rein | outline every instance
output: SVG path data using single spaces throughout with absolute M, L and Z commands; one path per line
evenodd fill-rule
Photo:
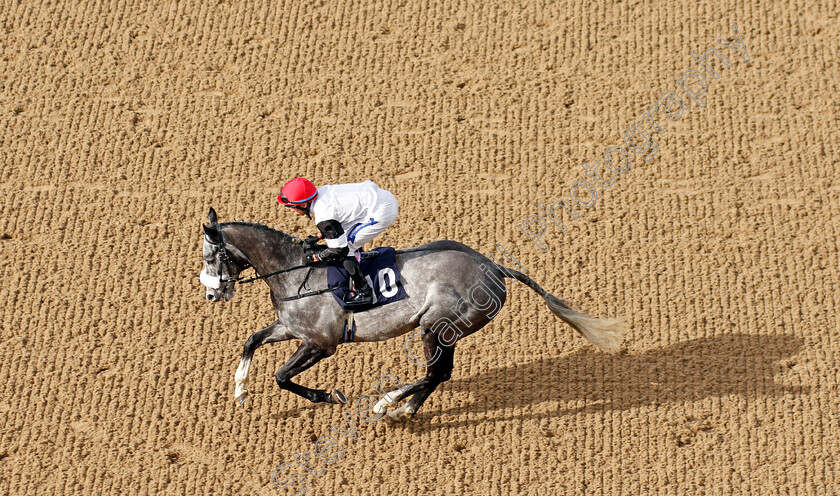
M 273 272 L 263 275 L 257 275 L 257 276 L 242 280 L 241 276 L 235 280 L 241 284 L 245 284 L 253 282 L 270 277 L 276 275 L 298 269 L 308 267 L 307 265 L 301 265 Z M 308 279 L 309 275 L 308 273 L 304 282 Z M 309 267 L 311 272 L 312 267 Z
M 241 280 L 240 283 L 244 284 L 267 278 L 279 274 L 302 268 L 308 267 L 309 269 L 303 281 L 299 287 L 297 295 L 289 297 L 279 298 L 276 301 L 290 301 L 300 299 L 306 297 L 329 292 L 342 287 L 342 285 L 331 286 L 323 289 L 301 294 L 300 290 L 304 289 L 307 282 L 314 268 L 311 266 L 301 265 L 263 275 L 259 275 L 245 280 Z
M 222 281 L 226 284 L 233 282 L 234 283 L 246 284 L 277 275 L 303 268 L 309 269 L 303 281 L 299 287 L 296 296 L 278 298 L 277 301 L 291 301 L 332 291 L 339 288 L 343 287 L 343 285 L 336 285 L 302 294 L 301 290 L 305 288 L 307 282 L 314 268 L 313 266 L 305 265 L 300 265 L 262 275 L 258 275 L 244 280 L 241 276 L 233 279 L 226 279 Z M 221 243 L 217 243 L 207 240 L 210 244 L 212 244 L 220 247 L 220 261 L 224 263 L 227 269 L 228 275 L 232 273 L 230 269 L 230 258 L 227 252 L 224 239 L 220 230 L 220 236 L 222 236 Z M 246 269 L 254 266 L 249 263 L 242 269 Z

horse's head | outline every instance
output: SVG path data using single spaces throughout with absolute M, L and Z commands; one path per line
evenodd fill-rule
M 223 300 L 228 302 L 235 296 L 235 284 L 240 274 L 249 264 L 240 251 L 226 242 L 215 211 L 211 208 L 208 215 L 210 226 L 204 225 L 204 241 L 203 248 L 204 268 L 199 276 L 201 282 L 206 288 L 206 299 L 214 302 Z

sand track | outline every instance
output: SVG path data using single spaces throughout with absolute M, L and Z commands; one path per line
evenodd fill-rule
M 628 317 L 627 353 L 612 357 L 598 352 L 551 315 L 540 298 L 522 285 L 513 287 L 505 308 L 486 329 L 458 344 L 453 379 L 431 397 L 415 420 L 402 425 L 356 420 L 357 439 L 339 435 L 342 456 L 329 466 L 306 454 L 319 478 L 297 465 L 279 475 L 305 474 L 309 494 L 704 494 L 834 494 L 838 493 L 840 324 L 835 311 L 840 293 L 838 237 L 840 233 L 838 7 L 833 2 L 703 2 L 684 5 L 649 2 L 442 2 L 5 2 L 0 9 L 0 312 L 0 494 L 293 494 L 271 484 L 274 470 L 311 450 L 315 439 L 346 423 L 350 407 L 314 405 L 277 389 L 272 376 L 297 346 L 288 342 L 260 349 L 252 362 L 249 404 L 237 410 L 233 399 L 234 373 L 245 338 L 273 320 L 265 286 L 243 287 L 230 305 L 208 305 L 200 285 L 200 225 L 212 205 L 223 220 L 257 220 L 305 236 L 313 227 L 283 211 L 273 199 L 284 180 L 303 174 L 319 184 L 373 179 L 401 199 L 400 219 L 377 242 L 404 247 L 436 239 L 458 239 L 486 253 L 501 242 L 539 284 L 591 315 Z M 676 122 L 659 115 L 658 154 L 646 162 L 638 154 L 621 175 L 605 170 L 602 156 L 635 122 L 654 132 L 643 116 L 689 69 L 704 70 L 689 54 L 717 47 L 732 63 L 708 80 L 702 109 L 683 92 L 688 108 Z M 384 372 L 409 382 L 423 373 L 402 354 L 402 341 L 348 346 L 299 378 L 307 386 L 343 388 L 352 401 L 367 393 Z M 563 217 L 565 232 L 547 218 L 539 248 L 517 226 L 559 200 L 571 201 L 570 186 L 592 180 L 599 198 L 577 218 Z M 751 61 L 716 41 L 732 38 L 731 24 L 737 23 Z M 600 161 L 604 188 L 580 166 Z

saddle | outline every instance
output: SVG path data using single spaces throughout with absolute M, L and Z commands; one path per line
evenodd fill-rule
M 360 252 L 360 258 L 359 262 L 364 276 L 373 290 L 374 301 L 371 305 L 348 307 L 344 302 L 345 296 L 349 289 L 349 281 L 350 277 L 341 260 L 335 260 L 326 263 L 327 271 L 327 283 L 329 287 L 338 286 L 332 293 L 337 301 L 345 311 L 361 312 L 406 298 L 406 294 L 400 279 L 395 257 L 396 250 L 391 247 L 381 247 L 367 252 Z

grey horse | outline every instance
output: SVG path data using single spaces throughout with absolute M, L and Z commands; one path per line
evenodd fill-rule
M 456 342 L 484 327 L 498 312 L 506 300 L 505 278 L 517 279 L 543 296 L 551 311 L 599 348 L 611 353 L 619 351 L 625 330 L 624 319 L 597 319 L 575 311 L 520 272 L 500 265 L 464 244 L 452 241 L 437 241 L 396 252 L 396 262 L 407 298 L 353 315 L 357 328 L 353 342 L 383 341 L 413 332 L 409 337 L 422 339 L 425 357 L 419 364 L 426 368 L 426 377 L 382 395 L 372 410 L 383 415 L 387 408 L 411 396 L 407 403 L 388 414 L 393 420 L 413 416 L 438 385 L 450 379 Z M 297 350 L 275 375 L 278 386 L 314 402 L 346 403 L 347 399 L 339 389 L 328 391 L 308 388 L 292 382 L 292 378 L 333 354 L 343 341 L 347 314 L 328 291 L 301 292 L 305 280 L 310 287 L 326 288 L 326 270 L 323 265 L 305 266 L 308 245 L 295 237 L 264 225 L 245 222 L 219 223 L 216 213 L 211 207 L 204 233 L 202 282 L 206 287 L 206 299 L 210 301 L 229 301 L 235 295 L 235 285 L 244 269 L 252 267 L 268 285 L 277 320 L 248 338 L 235 375 L 235 397 L 241 405 L 247 397 L 248 370 L 254 353 L 261 345 L 295 338 L 302 342 Z M 411 355 L 408 339 L 405 352 Z

